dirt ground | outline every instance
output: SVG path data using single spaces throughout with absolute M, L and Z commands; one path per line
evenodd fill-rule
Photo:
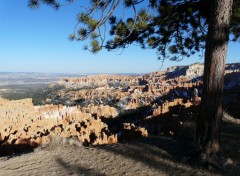
M 219 171 L 213 167 L 207 169 L 203 167 L 197 166 L 189 161 L 189 154 L 193 146 L 191 142 L 194 137 L 194 132 L 189 131 L 184 135 L 184 130 L 176 136 L 151 136 L 148 138 L 144 138 L 129 142 L 123 141 L 120 143 L 112 145 L 96 146 L 81 146 L 70 143 L 54 142 L 47 146 L 37 148 L 31 152 L 23 154 L 0 157 L 0 176 L 36 176 L 47 176 L 56 175 L 60 176 L 73 175 L 82 175 L 91 176 L 99 175 L 103 176 L 122 175 L 141 175 L 139 176 L 154 175 L 198 176 L 205 175 L 227 175 L 240 176 L 240 122 L 230 118 L 225 118 L 222 127 L 222 145 L 223 151 L 220 155 L 225 157 L 221 161 L 221 163 L 228 172 Z M 185 122 L 186 127 L 190 127 L 189 123 Z
M 114 145 L 93 147 L 86 147 L 66 145 L 52 146 L 42 149 L 38 149 L 31 153 L 25 154 L 21 156 L 10 158 L 1 158 L 0 163 L 0 175 L 3 176 L 20 175 L 24 176 L 29 175 L 43 175 L 47 176 L 54 175 L 64 176 L 69 175 L 110 175 L 165 175 L 210 175 L 210 173 L 203 170 L 195 169 L 187 165 L 175 162 L 171 155 L 166 151 L 150 144 L 150 145 L 143 142 L 133 142 L 129 143 L 119 144 Z

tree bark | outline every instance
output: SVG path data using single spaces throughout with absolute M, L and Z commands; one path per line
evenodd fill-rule
M 200 152 L 202 158 L 205 159 L 212 157 L 220 150 L 219 140 L 220 134 L 220 126 L 223 113 L 222 106 L 223 93 L 224 79 L 225 66 L 226 60 L 227 47 L 229 39 L 229 26 L 232 8 L 233 0 L 211 0 L 211 9 L 208 21 L 208 30 L 205 51 L 204 73 L 203 80 L 203 91 L 201 103 L 200 112 L 197 119 L 197 132 L 196 141 L 197 151 Z

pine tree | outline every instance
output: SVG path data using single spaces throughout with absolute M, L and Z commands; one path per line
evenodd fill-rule
M 159 59 L 181 60 L 185 57 L 189 57 L 196 53 L 203 53 L 205 50 L 205 62 L 203 86 L 203 93 L 200 113 L 197 124 L 197 149 L 202 159 L 208 160 L 216 155 L 220 148 L 219 143 L 220 125 L 222 117 L 222 103 L 224 75 L 227 47 L 229 40 L 240 42 L 240 0 L 150 0 L 146 1 L 142 0 L 90 0 L 87 7 L 79 10 L 80 12 L 77 17 L 77 23 L 73 33 L 69 38 L 72 40 L 90 40 L 90 46 L 87 45 L 83 48 L 95 53 L 104 48 L 108 50 L 113 50 L 121 48 L 125 48 L 132 44 L 137 43 L 143 48 L 156 49 Z M 56 0 L 29 0 L 29 7 L 36 8 L 42 4 L 46 4 L 58 9 L 63 5 Z M 124 9 L 133 11 L 133 13 L 126 13 L 121 16 L 117 12 L 118 7 L 124 7 Z M 77 3 L 75 0 L 66 0 L 66 4 Z M 106 41 L 106 31 L 109 31 L 111 38 Z

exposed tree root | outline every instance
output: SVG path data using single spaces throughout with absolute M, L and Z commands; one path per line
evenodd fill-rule
M 220 163 L 215 159 L 209 158 L 204 161 L 206 165 L 207 163 L 208 166 L 212 166 L 216 169 L 220 171 L 222 171 L 228 174 L 228 175 L 232 175 L 231 172 L 230 172 Z
M 220 163 L 217 158 L 209 157 L 203 157 L 199 155 L 197 158 L 195 154 L 194 160 L 193 158 L 189 163 L 189 164 L 198 165 L 196 166 L 206 167 L 208 168 L 213 167 L 218 170 L 225 173 L 227 175 L 231 176 L 233 175 L 227 168 L 223 166 L 224 165 Z

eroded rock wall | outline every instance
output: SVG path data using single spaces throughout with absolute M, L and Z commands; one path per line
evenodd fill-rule
M 77 138 L 81 143 L 90 144 L 102 144 L 117 143 L 117 135 L 110 133 L 106 124 L 102 122 L 99 118 L 92 117 L 91 113 L 84 112 L 80 111 L 77 107 L 68 107 L 60 105 L 47 105 L 34 107 L 32 104 L 31 99 L 28 99 L 16 101 L 10 101 L 1 99 L 0 102 L 1 106 L 0 111 L 0 127 L 1 144 L 28 144 L 36 146 L 49 143 L 51 139 L 57 136 L 64 138 Z M 105 115 L 104 111 L 96 111 L 101 114 L 98 116 Z

